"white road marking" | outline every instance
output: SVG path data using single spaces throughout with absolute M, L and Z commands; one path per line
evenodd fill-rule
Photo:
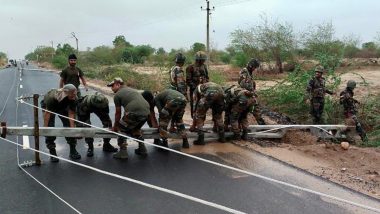
M 22 78 L 20 78 L 20 81 L 22 81 Z
M 23 136 L 23 149 L 27 149 L 30 148 L 29 136 Z M 27 125 L 23 125 L 23 127 L 27 127 Z
M 24 88 L 23 87 L 23 85 L 20 85 L 20 89 Z

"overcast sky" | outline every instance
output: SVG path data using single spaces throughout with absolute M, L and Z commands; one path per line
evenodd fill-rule
M 142 44 L 151 44 L 154 48 L 163 47 L 167 50 L 174 48 L 188 48 L 195 42 L 206 42 L 206 11 L 201 11 L 200 6 L 206 7 L 206 0 L 108 0 L 104 1 L 94 0 L 0 0 L 0 51 L 7 53 L 10 58 L 22 58 L 40 45 L 51 46 L 52 41 L 55 47 L 58 43 L 68 43 L 75 48 L 75 41 L 70 34 L 74 31 L 79 40 L 79 49 L 84 50 L 102 45 L 111 46 L 114 38 L 118 35 L 124 35 L 128 41 L 135 45 Z M 230 33 L 239 28 L 244 30 L 259 22 L 260 14 L 264 13 L 282 22 L 286 21 L 292 24 L 296 32 L 300 32 L 311 24 L 319 24 L 325 22 L 332 22 L 335 27 L 337 37 L 354 34 L 360 37 L 362 42 L 371 41 L 380 30 L 380 0 L 372 0 L 350 1 L 346 0 L 211 0 L 210 5 L 216 7 L 212 12 L 210 26 L 210 35 L 213 46 L 219 49 L 223 49 L 230 43 Z

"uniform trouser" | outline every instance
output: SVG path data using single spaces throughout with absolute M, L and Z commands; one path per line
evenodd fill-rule
M 210 101 L 203 97 L 198 102 L 196 110 L 195 119 L 195 124 L 197 129 L 201 131 L 203 130 L 204 122 L 206 118 L 206 114 L 208 109 L 211 108 L 212 110 L 212 119 L 217 126 L 219 131 L 222 132 L 224 131 L 222 113 L 224 109 L 224 100 L 222 99 Z
M 128 136 L 141 140 L 142 136 L 141 130 L 142 126 L 146 123 L 148 119 L 148 115 L 138 115 L 131 113 L 127 114 L 129 115 L 124 115 L 124 117 L 120 120 L 119 127 L 120 131 Z M 121 146 L 125 143 L 126 139 L 125 137 L 118 136 L 118 145 Z
M 56 146 L 55 142 L 56 138 L 55 136 L 49 136 L 45 138 L 45 142 L 48 149 L 54 149 Z M 55 114 L 50 114 L 50 118 L 48 122 L 48 127 L 55 127 Z M 70 123 L 69 119 L 64 118 L 60 116 L 59 115 L 60 120 L 61 120 L 64 127 L 70 127 Z M 65 137 L 66 141 L 69 145 L 76 145 L 76 139 L 74 138 L 69 137 Z M 62 112 L 58 112 L 58 113 L 67 117 L 68 117 L 68 112 L 66 111 Z
M 193 96 L 195 88 L 190 88 L 189 93 L 190 102 L 191 112 L 192 110 L 191 115 L 194 116 L 196 109 L 194 107 L 194 100 Z
M 112 123 L 108 113 L 104 112 L 94 112 L 102 122 L 103 128 L 110 128 L 112 127 Z M 78 120 L 88 124 L 91 124 L 90 117 L 90 113 L 86 114 L 78 114 Z M 92 144 L 94 141 L 94 139 L 92 138 L 85 138 L 85 142 L 88 144 Z M 78 122 L 77 127 L 90 127 L 90 126 L 80 123 L 79 124 Z M 109 143 L 111 139 L 109 138 L 103 138 L 103 142 L 105 143 Z
M 345 123 L 348 127 L 349 126 L 355 125 L 356 127 L 356 132 L 358 133 L 362 140 L 363 140 L 366 138 L 366 134 L 359 120 L 355 114 L 351 112 L 345 112 Z M 350 131 L 349 131 L 345 134 L 347 135 L 347 139 L 350 140 L 354 141 L 354 137 Z
M 161 113 L 160 112 L 159 119 L 159 128 L 164 130 L 167 131 L 167 128 L 169 124 L 170 120 L 174 123 L 175 123 L 179 133 L 182 137 L 182 138 L 186 138 L 185 126 L 184 125 L 183 120 L 183 116 L 185 112 L 185 108 L 176 108 L 174 109 L 169 109 L 169 115 L 165 115 Z
M 320 124 L 322 122 L 322 118 L 324 107 L 324 98 L 312 98 L 311 101 L 310 113 L 313 117 L 313 123 L 316 124 Z

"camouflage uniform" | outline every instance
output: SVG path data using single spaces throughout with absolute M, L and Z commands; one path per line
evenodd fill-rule
M 319 78 L 313 77 L 309 82 L 306 90 L 309 96 L 311 106 L 310 111 L 310 113 L 313 117 L 313 124 L 317 124 L 322 122 L 322 117 L 324 106 L 324 98 L 326 93 L 330 94 L 332 96 L 333 92 L 327 89 L 325 85 L 325 78 L 321 77 Z M 318 72 L 317 69 L 316 72 Z
M 184 114 L 187 101 L 185 96 L 179 92 L 171 89 L 167 89 L 158 94 L 154 99 L 155 104 L 159 112 L 159 125 L 160 135 L 163 139 L 163 145 L 167 147 L 167 128 L 169 124 L 170 120 L 174 121 L 177 127 L 179 133 L 183 139 L 183 147 L 188 148 L 189 146 L 185 130 L 185 126 L 182 119 Z
M 365 132 L 361 125 L 361 124 L 356 115 L 357 113 L 357 109 L 356 105 L 360 102 L 353 98 L 354 95 L 353 88 L 347 87 L 345 90 L 340 93 L 340 104 L 343 105 L 344 110 L 344 114 L 346 121 L 346 125 L 354 125 L 356 126 L 356 130 L 360 137 L 361 137 L 362 141 L 366 141 L 367 137 Z M 347 137 L 351 138 L 351 135 Z M 350 135 L 349 132 L 348 135 Z
M 192 118 L 195 110 L 196 109 L 193 109 L 194 104 L 193 95 L 194 91 L 199 84 L 210 81 L 209 80 L 208 71 L 207 67 L 204 63 L 204 62 L 207 58 L 206 54 L 205 53 L 200 51 L 196 53 L 196 63 L 189 65 L 186 69 L 186 83 L 189 89 L 189 93 L 191 109 L 191 114 Z
M 247 140 L 248 126 L 249 126 L 247 118 L 248 113 L 249 113 L 256 103 L 256 99 L 251 91 L 241 88 L 237 86 L 233 86 L 225 90 L 226 98 L 226 106 L 224 124 L 225 130 L 229 130 L 229 125 L 233 126 L 232 127 L 232 131 L 234 134 L 234 139 L 239 141 L 240 137 L 240 129 L 242 129 L 242 136 L 241 136 L 243 140 Z
M 212 109 L 212 119 L 217 126 L 217 130 L 219 133 L 219 141 L 224 143 L 224 127 L 223 122 L 222 113 L 224 109 L 224 92 L 221 86 L 215 83 L 211 82 L 206 82 L 208 83 L 199 84 L 194 92 L 195 108 L 194 106 L 195 112 L 195 117 L 193 120 L 193 124 L 190 130 L 198 129 L 198 140 L 193 143 L 197 144 L 204 145 L 204 133 L 203 128 L 206 117 L 207 110 L 210 108 Z
M 150 112 L 150 108 L 148 103 L 141 94 L 135 89 L 128 87 L 123 86 L 115 93 L 114 99 L 115 107 L 124 107 L 124 116 L 120 119 L 119 123 L 119 127 L 120 131 L 131 137 L 138 139 L 142 141 L 145 140 L 142 138 L 141 127 L 147 122 Z M 135 150 L 135 153 L 138 154 L 146 155 L 146 149 L 144 143 L 139 142 L 139 148 Z M 118 145 L 120 146 L 120 150 L 126 150 L 126 138 L 122 137 L 118 137 Z
M 170 78 L 171 86 L 170 84 L 171 89 L 176 90 L 183 94 L 186 98 L 187 90 L 186 82 L 185 78 L 185 74 L 181 66 L 176 65 L 171 68 L 170 74 Z
M 112 128 L 112 123 L 111 119 L 109 115 L 109 105 L 108 100 L 105 96 L 101 94 L 96 93 L 92 95 L 87 95 L 79 99 L 77 110 L 78 120 L 91 125 L 90 116 L 93 112 L 100 120 L 102 122 L 103 128 Z M 103 138 L 103 151 L 111 152 L 115 152 L 118 150 L 110 144 L 110 138 Z M 93 152 L 94 148 L 93 144 L 94 140 L 93 138 L 85 138 L 85 141 L 89 146 L 87 154 L 89 157 L 93 156 Z M 91 127 L 78 122 L 77 127 Z
M 261 110 L 258 101 L 257 103 L 256 85 L 255 81 L 254 81 L 252 72 L 248 72 L 250 71 L 246 68 L 244 68 L 240 71 L 239 76 L 238 84 L 240 85 L 240 87 L 249 91 L 253 92 L 256 100 L 256 102 L 255 102 L 251 112 L 259 125 L 265 125 L 265 121 L 263 119 L 261 114 Z

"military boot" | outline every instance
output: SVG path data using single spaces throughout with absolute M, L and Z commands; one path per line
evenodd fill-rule
M 232 139 L 233 140 L 240 140 L 241 138 L 240 133 L 234 133 Z
M 219 133 L 219 137 L 218 141 L 221 143 L 225 143 L 225 135 L 224 131 L 220 131 Z
M 242 140 L 247 141 L 248 139 L 248 130 L 243 130 L 241 137 Z
M 81 158 L 81 155 L 77 152 L 76 147 L 76 145 L 71 144 L 70 147 L 70 153 L 69 157 L 74 160 L 77 160 Z
M 147 156 L 147 150 L 144 143 L 140 142 L 139 143 L 138 142 L 139 146 L 136 150 L 135 148 L 135 154 L 139 155 L 144 157 Z M 141 140 L 140 137 L 139 139 Z
M 103 144 L 103 151 L 106 152 L 111 152 L 113 153 L 118 151 L 118 149 L 111 145 L 109 141 L 105 141 Z
M 195 145 L 205 145 L 204 138 L 204 133 L 202 132 L 198 132 L 198 139 L 193 142 Z
M 56 149 L 55 148 L 51 148 L 50 150 L 49 148 L 49 153 L 52 155 L 57 156 Z M 50 157 L 50 161 L 53 162 L 59 162 L 59 159 L 55 157 Z
M 120 146 L 120 148 L 119 152 L 115 153 L 113 156 L 114 158 L 119 159 L 128 159 L 127 145 L 126 143 L 122 143 Z
M 162 144 L 160 139 L 154 139 L 154 145 L 161 145 Z
M 183 138 L 182 148 L 189 148 L 190 146 L 188 142 L 188 139 L 187 138 Z
M 89 143 L 88 144 L 87 157 L 93 157 L 94 153 L 94 149 L 93 142 Z

